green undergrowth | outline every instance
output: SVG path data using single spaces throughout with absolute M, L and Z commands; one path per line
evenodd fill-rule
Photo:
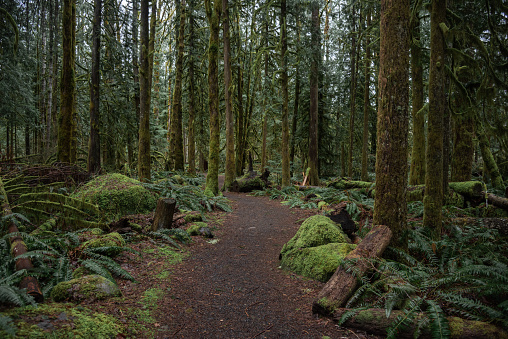
M 508 264 L 506 243 L 495 230 L 482 227 L 481 223 L 463 226 L 449 225 L 445 234 L 438 240 L 433 240 L 432 231 L 419 227 L 409 231 L 409 254 L 390 247 L 391 257 L 398 257 L 399 261 L 376 259 L 372 259 L 372 267 L 377 267 L 375 272 L 359 277 L 361 285 L 345 306 L 354 309 L 344 315 L 339 322 L 342 323 L 360 311 L 367 308 L 384 308 L 388 317 L 393 310 L 402 310 L 404 315 L 396 318 L 387 331 L 388 338 L 396 338 L 399 330 L 414 322 L 418 324 L 417 335 L 424 327 L 429 326 L 434 336 L 441 337 L 449 337 L 450 331 L 447 316 L 456 316 L 467 319 L 494 323 L 508 330 Z M 357 275 L 354 266 L 355 260 L 341 263 L 347 270 Z
M 158 309 L 158 302 L 164 295 L 164 291 L 159 288 L 151 288 L 145 291 L 138 302 L 136 307 L 130 307 L 126 309 L 126 316 L 133 321 L 129 321 L 129 325 L 127 330 L 132 337 L 141 337 L 152 338 L 156 336 L 153 324 L 157 323 L 153 313 Z

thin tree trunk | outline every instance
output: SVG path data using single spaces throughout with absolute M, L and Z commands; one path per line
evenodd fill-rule
M 150 136 L 149 124 L 150 120 L 150 110 L 149 65 L 148 48 L 149 50 L 149 31 L 148 8 L 148 0 L 141 0 L 141 47 L 140 70 L 140 114 L 139 133 L 138 156 L 138 176 L 140 181 L 151 180 Z
M 180 171 L 184 170 L 183 152 L 184 153 L 183 147 L 182 114 L 182 88 L 184 45 L 185 17 L 185 1 L 181 3 L 177 0 L 177 10 L 180 18 L 178 38 L 178 50 L 176 64 L 176 69 L 175 84 L 173 102 L 173 107 L 171 119 L 170 136 L 170 150 L 171 168 Z
M 92 66 L 90 92 L 90 129 L 89 144 L 87 169 L 89 173 L 98 173 L 101 167 L 100 156 L 100 132 L 99 128 L 100 124 L 100 112 L 99 108 L 100 100 L 100 41 L 101 19 L 102 0 L 94 0 L 94 14 L 92 38 L 93 42 L 92 51 Z
M 364 101 L 363 124 L 362 154 L 362 163 L 361 180 L 368 181 L 368 147 L 369 125 L 369 115 L 371 107 L 370 104 L 370 45 L 370 38 L 368 34 L 366 39 L 365 76 Z M 371 21 L 370 11 L 368 11 L 367 16 L 367 29 L 370 27 Z
M 380 65 L 378 82 L 379 90 L 379 99 L 377 127 L 376 178 L 376 190 L 374 216 L 374 225 L 386 225 L 393 231 L 392 244 L 403 249 L 408 246 L 402 235 L 406 227 L 407 217 L 406 192 L 408 168 L 407 162 L 408 140 L 408 132 L 409 70 L 409 11 L 410 7 L 409 0 L 381 0 L 380 46 Z
M 222 10 L 224 15 L 223 22 L 224 57 L 224 82 L 225 86 L 226 126 L 226 155 L 225 176 L 224 189 L 229 190 L 235 178 L 235 162 L 234 121 L 232 109 L 231 77 L 232 79 L 231 70 L 231 55 L 230 40 L 229 17 L 229 11 L 228 0 L 222 0 Z
M 220 123 L 219 118 L 219 107 L 218 70 L 219 33 L 219 27 L 221 12 L 221 0 L 213 0 L 213 9 L 211 0 L 205 0 L 205 4 L 206 12 L 210 27 L 210 33 L 208 55 L 208 59 L 209 63 L 208 67 L 209 105 L 210 123 L 210 136 L 208 170 L 206 182 L 205 194 L 209 196 L 214 196 L 218 194 L 219 190 L 218 184 L 219 150 Z
M 281 15 L 280 19 L 281 29 L 281 66 L 282 70 L 281 79 L 281 86 L 283 107 L 282 108 L 282 187 L 290 186 L 290 168 L 289 145 L 289 128 L 288 105 L 288 89 L 287 52 L 287 37 L 286 14 L 286 0 L 281 0 Z
M 445 21 L 446 11 L 446 0 L 432 0 L 431 23 L 431 53 L 429 77 L 429 101 L 428 128 L 426 156 L 426 168 L 424 206 L 424 213 L 423 222 L 426 227 L 435 229 L 436 234 L 440 234 L 442 227 L 443 183 L 443 140 L 445 107 L 446 103 L 445 88 L 445 46 L 444 35 L 439 25 Z
M 196 172 L 196 164 L 195 157 L 196 159 L 195 136 L 195 120 L 196 104 L 194 78 L 195 59 L 194 54 L 194 41 L 195 37 L 194 28 L 195 23 L 194 18 L 194 1 L 190 1 L 189 4 L 189 71 L 188 75 L 189 77 L 189 100 L 188 137 L 188 172 L 192 174 Z
M 296 134 L 298 118 L 298 114 L 300 99 L 300 77 L 299 72 L 300 50 L 300 42 L 301 22 L 298 16 L 297 21 L 297 41 L 296 46 L 297 50 L 296 55 L 297 60 L 296 64 L 295 75 L 295 86 L 294 105 L 294 109 L 292 122 L 291 143 L 290 157 L 290 161 L 294 163 L 295 151 L 296 145 Z
M 320 27 L 319 22 L 319 4 L 316 0 L 311 3 L 312 9 L 312 24 L 311 28 L 312 54 L 310 73 L 310 111 L 309 134 L 309 184 L 315 186 L 319 186 L 318 165 L 318 68 L 320 51 L 319 36 L 319 31 Z
M 357 63 L 356 56 L 357 58 L 356 45 L 356 32 L 353 32 L 356 30 L 355 23 L 355 15 L 354 4 L 353 9 L 352 17 L 353 26 L 352 41 L 350 57 L 351 62 L 350 69 L 351 76 L 350 95 L 350 109 L 349 132 L 349 138 L 348 161 L 348 176 L 352 178 L 353 176 L 353 158 L 354 136 L 355 113 L 356 107 L 356 68 Z

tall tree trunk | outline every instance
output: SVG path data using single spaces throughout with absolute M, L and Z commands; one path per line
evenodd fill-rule
M 423 220 L 424 226 L 435 229 L 436 234 L 440 234 L 442 226 L 443 186 L 443 140 L 445 107 L 446 103 L 445 88 L 445 44 L 444 35 L 439 25 L 445 22 L 446 10 L 446 0 L 432 0 L 431 23 L 431 53 L 429 77 L 429 102 L 428 125 L 426 156 L 426 168 L 424 206 L 424 215 Z
M 288 85 L 287 54 L 287 37 L 286 4 L 286 0 L 281 0 L 281 15 L 280 19 L 281 29 L 281 66 L 282 70 L 281 79 L 281 86 L 283 106 L 282 109 L 282 187 L 290 186 L 290 169 L 289 146 L 289 128 L 288 105 Z
M 267 121 L 268 117 L 268 109 L 269 87 L 271 82 L 269 78 L 268 71 L 268 60 L 269 54 L 266 50 L 264 53 L 264 66 L 263 95 L 263 100 L 262 104 L 263 108 L 262 131 L 262 143 L 261 166 L 261 171 L 265 170 L 267 162 L 267 141 L 268 125 Z M 268 14 L 265 14 L 264 31 L 264 43 L 267 48 L 269 43 L 268 39 Z
M 371 107 L 370 104 L 370 62 L 371 64 L 370 55 L 370 38 L 367 34 L 366 40 L 365 75 L 364 101 L 363 124 L 362 152 L 362 163 L 361 180 L 368 181 L 368 147 L 369 125 L 369 115 Z M 367 14 L 367 30 L 370 26 L 371 22 L 370 9 Z
M 194 78 L 195 59 L 194 42 L 195 36 L 194 27 L 195 23 L 194 18 L 194 1 L 190 0 L 189 5 L 189 67 L 188 75 L 189 79 L 189 99 L 188 108 L 189 112 L 188 125 L 188 172 L 192 174 L 196 172 L 196 159 L 195 136 L 195 120 L 196 104 Z
M 74 42 L 75 40 L 72 34 L 76 32 L 73 28 L 74 21 L 73 16 L 75 4 L 75 0 L 64 0 L 64 4 L 62 21 L 63 53 L 62 67 L 61 88 L 61 107 L 58 122 L 58 133 L 57 156 L 58 160 L 62 162 L 71 162 L 71 151 L 73 132 L 73 128 L 75 89 L 75 68 L 74 64 L 75 54 Z
M 310 73 L 310 111 L 309 134 L 309 184 L 315 186 L 319 185 L 318 166 L 318 68 L 320 51 L 319 36 L 320 32 L 319 15 L 319 1 L 313 1 L 311 5 L 312 9 L 311 43 L 312 47 L 312 55 Z
M 349 132 L 349 138 L 348 161 L 348 176 L 352 178 L 353 176 L 353 158 L 354 136 L 354 132 L 356 101 L 356 79 L 357 57 L 356 44 L 355 9 L 353 4 L 352 11 L 352 18 L 353 26 L 352 30 L 353 30 L 351 39 L 352 39 L 350 58 L 351 63 L 350 66 L 351 77 L 350 92 L 350 109 Z
M 504 185 L 503 180 L 496 162 L 492 153 L 490 149 L 490 143 L 488 138 L 485 132 L 483 125 L 479 119 L 477 118 L 475 125 L 481 152 L 484 163 L 487 170 L 491 177 L 492 185 L 496 188 L 500 189 L 504 189 Z
M 136 115 L 135 118 L 135 126 L 138 126 L 138 131 L 139 129 L 138 124 L 140 120 L 140 97 L 139 66 L 139 62 L 140 58 L 138 46 L 139 45 L 138 34 L 138 0 L 133 0 L 132 7 L 133 5 L 132 20 L 132 30 L 133 48 L 132 53 L 133 81 L 134 94 L 133 97 L 133 103 Z M 133 131 L 132 129 L 128 129 L 129 139 L 129 149 L 134 149 L 134 140 L 137 135 L 137 131 Z M 133 158 L 129 157 L 129 166 L 134 162 Z
M 297 59 L 295 71 L 295 87 L 294 104 L 294 108 L 292 122 L 291 140 L 290 159 L 291 162 L 294 162 L 296 143 L 296 134 L 298 118 L 298 114 L 300 99 L 300 76 L 299 72 L 300 52 L 300 42 L 301 22 L 299 16 L 297 18 L 297 38 L 296 49 L 297 47 L 296 57 Z
M 101 20 L 102 0 L 94 0 L 94 15 L 92 37 L 93 44 L 92 49 L 92 66 L 90 92 L 90 131 L 87 169 L 89 173 L 98 173 L 101 167 L 100 156 L 100 132 L 99 128 L 100 124 L 100 112 L 99 108 L 100 100 L 100 42 Z
M 229 11 L 228 0 L 222 0 L 222 10 L 224 15 L 223 22 L 224 57 L 224 82 L 225 86 L 226 126 L 226 155 L 225 176 L 224 189 L 229 190 L 233 181 L 235 180 L 235 151 L 234 132 L 235 132 L 232 108 L 231 77 L 232 79 L 231 70 L 231 55 L 230 40 L 229 17 Z
M 78 118 L 76 108 L 76 89 L 75 74 L 76 38 L 76 0 L 73 0 L 72 13 L 72 34 L 71 32 L 72 40 L 72 65 L 74 77 L 73 78 L 74 83 L 72 93 L 72 109 L 71 130 L 70 137 L 70 162 L 75 163 L 77 159 L 77 150 L 78 122 Z
M 213 9 L 211 0 L 205 0 L 205 4 L 206 12 L 210 27 L 210 33 L 208 53 L 208 76 L 209 95 L 210 132 L 209 155 L 208 171 L 206 182 L 205 194 L 209 196 L 217 195 L 219 191 L 218 183 L 219 157 L 219 139 L 220 133 L 219 108 L 218 69 L 219 33 L 219 27 L 221 12 L 221 0 L 213 0 Z
M 140 35 L 141 39 L 141 53 L 139 74 L 140 76 L 140 112 L 139 133 L 138 156 L 138 176 L 140 181 L 151 180 L 150 135 L 150 131 L 149 127 L 150 123 L 150 98 L 149 75 L 150 75 L 148 50 L 149 48 L 149 37 L 148 0 L 141 0 L 141 31 Z
M 459 182 L 471 180 L 472 168 L 474 156 L 473 135 L 474 123 L 472 117 L 462 114 L 455 114 L 453 121 L 453 148 L 452 155 L 451 178 L 451 182 Z
M 174 91 L 172 116 L 170 121 L 171 125 L 170 130 L 170 150 L 171 168 L 180 171 L 184 170 L 183 151 L 182 108 L 182 86 L 183 68 L 184 46 L 185 16 L 185 2 L 181 3 L 177 0 L 177 10 L 179 14 L 179 19 L 178 48 L 176 66 L 175 86 Z
M 412 89 L 412 101 L 413 135 L 413 144 L 411 156 L 411 162 L 409 184 L 414 185 L 424 184 L 425 178 L 425 110 L 423 110 L 424 100 L 423 73 L 422 56 L 422 52 L 420 36 L 420 20 L 417 13 L 414 22 L 414 26 L 412 31 L 413 37 L 411 45 L 411 67 Z
M 406 228 L 407 211 L 406 198 L 408 168 L 407 161 L 408 139 L 408 131 L 409 69 L 409 23 L 410 7 L 409 0 L 381 0 L 380 48 L 380 65 L 378 82 L 379 94 L 377 129 L 376 176 L 376 188 L 374 218 L 374 225 L 387 225 L 393 232 L 393 245 L 403 248 L 407 247 L 407 241 L 401 236 Z

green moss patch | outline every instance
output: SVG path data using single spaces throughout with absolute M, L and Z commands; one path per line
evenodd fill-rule
M 148 190 L 139 181 L 120 174 L 115 173 L 99 176 L 89 182 L 78 190 L 73 196 L 98 205 L 100 209 L 106 213 L 109 217 L 113 217 L 130 214 L 147 213 L 151 211 L 156 207 L 157 201 L 157 197 Z
M 189 235 L 194 236 L 200 235 L 200 229 L 204 227 L 208 227 L 208 225 L 204 222 L 195 222 L 189 226 L 186 231 Z
M 114 338 L 119 334 L 123 332 L 123 326 L 119 324 L 114 317 L 104 314 L 94 312 L 84 307 L 78 307 L 74 304 L 62 303 L 47 303 L 36 306 L 20 307 L 7 311 L 6 315 L 12 318 L 17 329 L 15 338 L 74 338 L 78 339 L 97 338 Z M 0 338 L 5 334 L 0 331 Z
M 51 298 L 55 301 L 62 301 L 70 299 L 76 301 L 88 300 L 103 299 L 110 297 L 120 296 L 121 292 L 116 284 L 101 276 L 97 275 L 87 275 L 57 284 L 51 291 Z
M 288 269 L 298 274 L 323 282 L 328 281 L 334 273 L 346 255 L 357 246 L 353 244 L 343 243 L 330 243 L 328 244 L 314 247 L 304 248 L 297 248 L 287 252 L 282 256 L 281 265 L 283 268 Z
M 304 221 L 293 238 L 288 241 L 283 247 L 281 251 L 281 258 L 287 252 L 296 249 L 314 247 L 328 244 L 329 243 L 350 243 L 350 240 L 340 227 L 327 217 L 322 215 L 316 215 L 310 217 Z
M 122 236 L 116 232 L 111 233 L 107 234 L 94 239 L 89 240 L 83 243 L 80 247 L 83 251 L 88 248 L 109 247 L 125 247 L 126 243 Z M 120 253 L 122 249 L 116 250 L 116 249 L 111 251 L 110 255 L 116 255 Z

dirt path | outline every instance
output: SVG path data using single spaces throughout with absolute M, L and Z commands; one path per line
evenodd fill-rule
M 320 282 L 310 281 L 279 269 L 278 254 L 283 244 L 294 235 L 299 226 L 296 221 L 306 216 L 302 210 L 290 210 L 276 201 L 271 201 L 265 197 L 254 197 L 243 194 L 227 193 L 227 197 L 233 201 L 234 212 L 229 214 L 216 233 L 217 243 L 211 244 L 204 242 L 194 248 L 191 257 L 176 267 L 172 275 L 170 296 L 173 300 L 169 303 L 170 309 L 161 310 L 158 321 L 168 330 L 159 333 L 161 338 L 321 338 L 325 335 L 335 338 L 353 337 L 361 338 L 365 336 L 340 329 L 326 319 L 317 319 L 312 316 L 310 308 L 312 301 L 322 286 Z

